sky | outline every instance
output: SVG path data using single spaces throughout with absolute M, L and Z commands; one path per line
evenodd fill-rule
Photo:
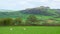
M 60 9 L 60 0 L 0 0 L 0 9 L 4 9 L 8 10 L 6 9 L 11 10 L 23 10 L 28 8 L 32 8 L 42 6 L 48 6 L 53 9 Z

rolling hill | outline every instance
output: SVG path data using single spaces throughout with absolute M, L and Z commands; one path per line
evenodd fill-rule
M 7 12 L 3 12 L 3 10 L 0 11 L 0 18 L 2 18 L 13 17 L 11 18 L 21 17 L 25 18 L 25 16 L 32 14 L 34 15 L 45 16 L 58 17 L 60 16 L 60 8 L 59 10 L 55 9 L 51 9 L 48 7 L 40 6 L 42 7 L 31 8 L 24 10 L 14 11 L 8 12 L 10 10 L 4 10 L 7 11 Z

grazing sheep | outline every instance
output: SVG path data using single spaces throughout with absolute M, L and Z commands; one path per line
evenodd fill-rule
M 10 30 L 13 30 L 11 27 Z

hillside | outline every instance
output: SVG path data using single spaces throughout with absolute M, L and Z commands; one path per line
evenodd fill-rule
M 24 10 L 17 11 L 13 12 L 15 11 L 10 12 L 6 11 L 8 12 L 2 12 L 2 9 L 0 13 L 0 18 L 11 17 L 15 18 L 16 17 L 23 17 L 29 15 L 29 14 L 38 15 L 48 16 L 57 17 L 60 15 L 60 10 L 55 10 L 57 9 L 53 10 L 55 9 L 50 9 L 49 7 L 45 7 L 41 6 L 41 7 L 32 8 Z

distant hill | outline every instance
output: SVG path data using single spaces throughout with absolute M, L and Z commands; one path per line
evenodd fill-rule
M 32 8 L 24 10 L 16 11 L 12 11 L 10 10 L 12 12 L 9 12 L 9 10 L 1 10 L 0 11 L 0 18 L 2 18 L 13 17 L 13 18 L 16 17 L 22 17 L 26 16 L 30 14 L 37 15 L 49 16 L 53 16 L 57 17 L 60 16 L 60 8 L 59 10 L 57 9 L 51 9 L 48 7 L 41 6 L 41 7 Z M 7 12 L 5 12 L 3 11 L 7 11 Z
M 48 7 L 42 7 L 44 6 L 40 7 L 30 9 L 22 10 L 21 13 L 26 14 L 34 14 L 39 15 L 50 16 L 59 16 L 58 12 L 59 14 L 60 12 L 60 11 L 59 11 L 56 9 L 57 10 L 51 9 Z

